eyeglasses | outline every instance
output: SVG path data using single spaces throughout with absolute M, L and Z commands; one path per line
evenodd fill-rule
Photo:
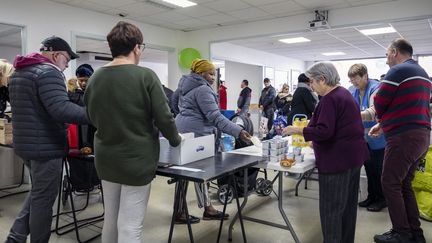
M 143 50 L 144 50 L 146 45 L 145 44 L 144 42 L 143 44 L 139 44 L 140 49 Z
M 388 57 L 391 52 L 395 52 L 397 50 L 394 48 L 390 48 L 390 50 L 389 48 L 385 54 L 386 57 Z

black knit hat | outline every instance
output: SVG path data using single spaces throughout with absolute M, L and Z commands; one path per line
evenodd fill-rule
M 80 56 L 73 52 L 70 46 L 66 41 L 59 37 L 53 36 L 51 37 L 49 37 L 42 41 L 40 51 L 64 51 L 68 53 L 71 59 L 72 60 L 78 58 Z
M 83 64 L 79 66 L 76 71 L 76 75 L 78 78 L 83 77 L 90 77 L 94 72 L 94 71 L 91 65 L 87 64 Z
M 303 73 L 301 73 L 298 77 L 298 82 L 301 83 L 309 83 L 310 81 L 308 77 Z

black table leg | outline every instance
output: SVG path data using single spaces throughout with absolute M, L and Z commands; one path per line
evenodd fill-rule
M 234 194 L 236 197 L 236 199 L 238 214 L 242 232 L 244 243 L 247 243 L 246 235 L 244 227 L 242 213 L 241 214 L 242 208 L 240 205 L 239 199 L 238 196 L 238 191 L 237 184 L 235 180 L 234 175 L 232 175 L 232 179 L 234 183 Z M 248 180 L 247 182 L 248 176 L 248 172 L 246 168 L 244 171 L 244 197 L 247 198 L 248 192 Z
M 232 188 L 228 186 L 228 190 L 226 195 L 225 197 L 223 209 L 223 215 L 225 215 L 226 211 L 227 204 L 228 200 L 228 196 L 230 192 L 230 188 Z M 224 218 L 222 218 L 220 222 L 219 230 L 217 239 L 217 243 L 219 243 L 222 229 L 223 225 Z M 228 181 L 232 181 L 230 175 L 230 180 Z M 229 182 L 228 185 L 230 184 Z
M 239 200 L 237 194 L 237 183 L 234 183 L 234 195 L 236 196 L 236 200 L 237 206 L 238 211 L 232 220 L 229 227 L 228 234 L 228 241 L 232 242 L 232 233 L 234 225 L 237 219 L 238 218 L 240 222 L 242 231 L 243 237 L 244 242 L 247 242 L 243 222 L 243 218 L 241 212 L 244 208 L 246 205 L 248 198 L 248 191 L 247 193 L 248 185 L 248 171 L 246 168 L 244 171 L 244 178 L 243 176 L 244 182 L 244 187 L 246 192 L 244 194 L 244 199 L 240 207 Z M 234 182 L 235 180 L 233 176 Z
M 177 181 L 178 185 L 175 195 L 173 211 L 170 228 L 169 237 L 168 242 L 171 243 L 172 239 L 175 217 L 176 217 L 176 213 L 179 212 L 180 204 L 180 199 L 183 199 L 183 206 L 184 208 L 180 211 L 182 212 L 184 211 L 187 222 L 188 229 L 189 233 L 190 242 L 192 243 L 194 242 L 193 237 L 193 235 L 190 221 L 189 216 L 186 199 L 187 189 L 188 185 L 188 181 L 182 180 Z

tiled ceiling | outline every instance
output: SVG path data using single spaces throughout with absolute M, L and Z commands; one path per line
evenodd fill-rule
M 126 18 L 174 30 L 189 31 L 214 28 L 220 26 L 227 26 L 245 23 L 291 16 L 300 14 L 311 13 L 317 9 L 325 9 L 329 10 L 366 5 L 371 5 L 396 0 L 250 0 L 191 0 L 198 5 L 185 8 L 179 8 L 165 3 L 161 0 L 49 0 L 76 7 L 95 11 L 117 16 L 123 13 Z M 348 28 L 306 32 L 301 35 L 307 38 L 312 42 L 288 45 L 278 41 L 278 39 L 298 36 L 292 34 L 235 40 L 229 43 L 306 61 L 349 59 L 384 57 L 385 49 L 391 40 L 397 37 L 404 37 L 411 41 L 415 49 L 415 54 L 432 54 L 432 45 L 429 44 L 432 39 L 432 28 L 431 19 L 378 24 L 374 27 L 394 26 L 398 33 L 370 36 L 365 36 L 357 30 L 374 26 L 361 26 Z M 324 52 L 334 52 L 341 51 L 347 54 L 343 56 L 327 57 L 320 54 Z M 82 45 L 83 51 L 88 48 Z
M 138 21 L 176 30 L 188 31 L 212 28 L 220 26 L 226 26 L 244 23 L 290 16 L 301 14 L 310 13 L 317 9 L 324 9 L 328 10 L 388 2 L 396 0 L 193 0 L 197 5 L 185 8 L 176 7 L 160 0 L 49 0 L 55 2 L 116 16 L 123 15 L 128 19 L 132 19 Z
M 305 13 L 311 13 L 316 9 L 334 9 L 354 6 L 375 4 L 395 0 L 241 0 L 194 0 L 198 5 L 186 8 L 163 7 L 159 0 L 49 0 L 80 8 L 87 9 L 112 15 L 125 14 L 127 18 L 171 29 L 186 31 L 211 28 L 249 22 L 254 22 L 266 19 L 271 19 Z M 432 55 L 432 19 L 415 20 L 386 23 L 378 23 L 374 25 L 312 31 L 301 33 L 281 35 L 282 34 L 228 41 L 233 44 L 306 61 L 352 59 L 384 57 L 385 49 L 392 39 L 399 37 L 407 38 L 413 45 L 415 54 L 426 55 Z M 9 25 L 0 25 L 0 45 L 20 47 L 20 29 Z M 102 41 L 82 38 L 77 39 L 77 51 L 97 52 L 109 54 L 109 50 L 106 43 Z M 370 36 L 366 36 L 360 33 L 360 29 L 391 26 L 396 29 L 397 33 Z M 146 49 L 144 59 L 167 63 L 167 52 Z M 311 42 L 294 44 L 284 44 L 277 40 L 284 38 L 296 37 L 300 35 L 307 38 Z M 320 54 L 324 52 L 334 52 L 341 51 L 347 55 L 328 57 Z
M 305 61 L 330 60 L 372 58 L 385 57 L 386 48 L 392 40 L 399 37 L 403 37 L 410 41 L 414 48 L 414 55 L 432 55 L 432 47 L 431 43 L 432 37 L 432 19 L 422 19 L 420 20 L 404 21 L 381 24 L 335 29 L 331 29 L 292 34 L 261 37 L 257 38 L 250 38 L 242 40 L 229 41 L 228 43 L 272 53 Z M 391 26 L 398 32 L 394 33 L 382 34 L 367 36 L 362 34 L 359 30 L 371 28 L 389 27 Z M 290 38 L 295 37 L 304 37 L 311 40 L 310 42 L 291 44 L 286 44 L 279 41 L 279 39 Z M 327 57 L 321 54 L 325 52 L 343 52 L 347 55 Z

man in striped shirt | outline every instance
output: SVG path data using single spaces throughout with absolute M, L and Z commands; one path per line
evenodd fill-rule
M 377 118 L 379 123 L 370 130 L 369 135 L 376 136 L 383 132 L 387 141 L 384 158 L 382 176 L 381 180 L 384 194 L 388 205 L 388 209 L 392 223 L 392 229 L 384 234 L 373 236 L 376 243 L 419 242 L 426 242 L 420 225 L 418 208 L 411 184 L 419 159 L 424 155 L 428 148 L 430 140 L 431 119 L 429 109 L 429 102 L 431 90 L 431 83 L 426 72 L 412 59 L 413 49 L 410 43 L 406 39 L 398 38 L 391 43 L 387 50 L 387 64 L 391 67 L 386 75 L 374 100 Z

